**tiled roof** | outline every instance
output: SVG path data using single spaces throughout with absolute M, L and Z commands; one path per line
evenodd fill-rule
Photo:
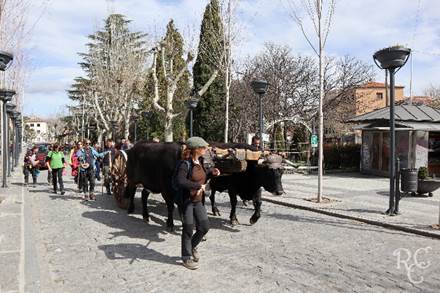
M 38 117 L 30 117 L 27 119 L 25 119 L 25 123 L 33 123 L 37 122 L 42 123 L 46 123 L 48 122 L 44 119 L 42 119 Z
M 398 121 L 429 122 L 440 123 L 440 111 L 425 105 L 399 105 L 395 107 L 395 120 Z M 390 107 L 385 107 L 369 113 L 358 116 L 349 120 L 352 122 L 363 122 L 385 120 L 389 120 L 390 112 Z
M 361 86 L 359 87 L 362 88 L 385 88 L 385 83 L 380 82 L 376 82 L 372 81 L 373 82 L 368 82 Z M 404 88 L 404 86 L 401 86 L 397 85 L 394 87 L 399 88 Z M 388 86 L 389 88 L 389 85 Z
M 412 99 L 412 103 L 415 104 L 419 104 L 417 105 L 423 104 L 428 105 L 433 102 L 433 98 L 429 96 L 413 96 Z M 405 97 L 405 99 L 408 103 L 410 99 L 410 97 Z

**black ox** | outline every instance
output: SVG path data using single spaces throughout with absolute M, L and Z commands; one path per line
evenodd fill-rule
M 255 209 L 254 213 L 250 219 L 250 224 L 255 224 L 260 217 L 262 198 L 261 199 L 262 188 L 275 195 L 282 195 L 284 192 L 282 185 L 282 180 L 283 170 L 281 165 L 282 159 L 279 155 L 270 155 L 261 165 L 256 161 L 247 161 L 248 166 L 245 172 L 236 173 L 226 176 L 219 177 L 211 179 L 210 185 L 211 189 L 210 199 L 213 214 L 220 216 L 220 213 L 216 205 L 215 198 L 215 194 L 218 190 L 220 192 L 227 191 L 230 198 L 231 207 L 230 218 L 231 224 L 234 225 L 239 223 L 236 215 L 237 195 L 244 201 L 252 201 Z M 246 144 L 222 143 L 213 143 L 212 146 L 225 149 L 236 148 L 248 149 L 254 151 L 259 150 L 254 147 Z
M 127 152 L 127 184 L 124 196 L 130 199 L 130 203 L 128 209 L 129 214 L 134 211 L 134 198 L 136 190 L 138 184 L 142 184 L 144 188 L 142 192 L 143 219 L 149 222 L 148 199 L 150 193 L 161 193 L 166 203 L 168 212 L 167 226 L 172 230 L 174 226 L 173 217 L 174 206 L 173 199 L 174 198 L 171 181 L 177 162 L 182 158 L 182 145 L 175 143 L 152 143 L 140 142 Z M 284 192 L 281 183 L 282 171 L 278 163 L 273 164 L 269 163 L 258 164 L 258 162 L 250 162 L 246 171 L 226 176 L 217 177 L 211 179 L 210 184 L 212 192 L 210 197 L 212 204 L 213 213 L 218 216 L 219 212 L 215 204 L 215 192 L 227 190 L 231 201 L 231 214 L 230 218 L 232 223 L 238 222 L 236 216 L 237 194 L 244 200 L 253 200 L 255 211 L 250 221 L 253 225 L 259 219 L 261 208 L 261 187 L 272 193 L 280 195 Z M 222 148 L 227 147 L 237 147 L 237 144 L 221 144 Z M 212 163 L 209 157 L 204 164 Z

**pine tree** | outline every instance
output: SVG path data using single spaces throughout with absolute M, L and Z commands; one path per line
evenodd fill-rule
M 130 22 L 121 14 L 111 14 L 105 21 L 104 28 L 89 36 L 90 41 L 87 45 L 88 49 L 87 53 L 79 54 L 82 58 L 81 66 L 85 73 L 85 78 L 76 78 L 69 94 L 70 98 L 92 110 L 89 114 L 109 135 L 112 131 L 110 121 L 116 120 L 123 136 L 127 137 L 129 132 L 130 120 L 133 114 L 133 105 L 140 102 L 141 91 L 145 82 L 145 66 L 147 55 L 145 43 L 145 34 L 140 32 L 131 32 L 128 26 Z
M 193 70 L 194 87 L 196 91 L 200 90 L 210 78 L 215 70 L 217 70 L 219 66 L 223 61 L 224 55 L 224 33 L 220 13 L 221 13 L 218 0 L 211 0 L 205 9 L 204 16 L 201 27 L 200 39 L 197 58 Z M 224 100 L 225 88 L 224 79 L 220 73 L 201 98 L 197 108 L 194 110 L 194 135 L 201 136 L 210 141 L 222 141 L 224 136 Z

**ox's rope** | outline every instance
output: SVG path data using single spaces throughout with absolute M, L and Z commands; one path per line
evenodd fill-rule
M 128 157 L 126 152 L 125 151 L 121 149 L 120 151 L 123 155 L 126 162 L 128 161 Z

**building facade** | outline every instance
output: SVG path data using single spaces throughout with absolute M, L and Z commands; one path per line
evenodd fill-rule
M 355 107 L 354 111 L 353 116 L 357 116 L 361 115 L 389 106 L 389 94 L 387 94 L 387 89 L 384 83 L 376 82 L 369 82 L 364 85 L 359 87 L 354 90 L 355 103 Z M 404 90 L 404 86 L 395 86 L 395 102 L 398 104 L 405 101 Z M 389 93 L 389 87 L 388 90 Z
M 384 83 L 376 82 L 369 82 L 348 92 L 337 104 L 336 108 L 332 109 L 325 116 L 327 119 L 326 124 L 325 135 L 327 143 L 336 143 L 349 144 L 353 143 L 360 144 L 362 140 L 361 133 L 360 131 L 353 131 L 353 124 L 347 123 L 345 122 L 354 117 L 369 113 L 382 108 L 389 106 L 389 94 L 387 94 L 387 88 Z M 405 102 L 406 98 L 404 95 L 404 86 L 395 86 L 395 100 L 396 104 L 401 104 Z M 332 100 L 332 95 L 330 95 L 329 100 Z M 338 96 L 336 92 L 334 96 Z
M 35 135 L 34 142 L 49 142 L 51 137 L 48 124 L 44 119 L 41 119 L 37 117 L 33 117 L 28 120 L 25 123 L 26 126 L 33 131 Z

